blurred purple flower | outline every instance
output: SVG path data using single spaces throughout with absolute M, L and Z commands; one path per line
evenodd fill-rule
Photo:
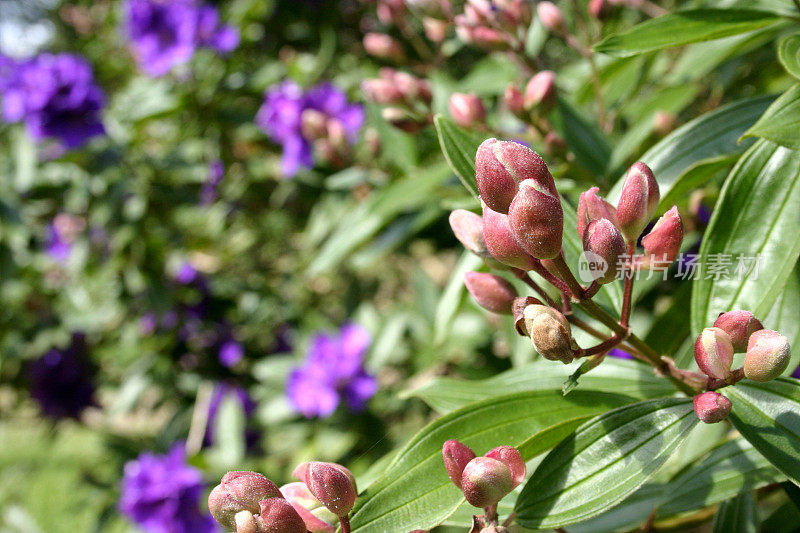
M 121 484 L 121 497 L 119 503 L 119 511 L 149 533 L 202 533 L 218 531 L 216 523 L 209 513 L 200 510 L 200 504 L 205 488 L 201 472 L 187 464 L 183 445 L 175 444 L 167 454 L 162 456 L 146 452 L 141 454 L 137 459 L 126 463 Z
M 330 416 L 343 399 L 352 411 L 362 411 L 367 401 L 377 392 L 378 385 L 376 379 L 367 373 L 363 367 L 364 357 L 371 343 L 370 336 L 366 329 L 356 324 L 348 323 L 341 328 L 338 335 L 318 334 L 313 338 L 305 364 L 293 370 L 287 379 L 287 393 L 290 403 L 306 418 Z
M 140 317 L 139 322 L 139 329 L 140 335 L 145 336 L 152 334 L 156 329 L 158 325 L 158 318 L 155 313 L 146 313 Z
M 72 242 L 67 242 L 58 230 L 55 224 L 52 223 L 48 225 L 47 232 L 46 252 L 54 261 L 61 263 L 65 263 L 70 257 L 72 249 Z
M 224 163 L 220 160 L 214 160 L 209 165 L 209 176 L 201 191 L 201 204 L 208 205 L 214 202 L 217 197 L 217 189 L 219 185 L 224 177 L 225 169 Z
M 74 333 L 70 345 L 64 349 L 52 349 L 28 366 L 28 373 L 31 397 L 38 403 L 43 414 L 53 419 L 70 418 L 78 418 L 84 408 L 95 405 L 94 399 L 95 387 L 93 382 L 95 370 L 89 359 L 85 336 L 81 333 Z
M 36 140 L 55 138 L 68 148 L 76 148 L 86 143 L 89 138 L 106 133 L 100 116 L 105 100 L 105 95 L 94 79 L 91 67 L 83 57 L 69 54 L 42 54 L 32 59 L 14 62 L 5 57 L 0 64 L 0 94 L 2 98 L 2 110 L 4 119 L 9 122 L 24 121 L 28 132 Z
M 246 390 L 240 386 L 217 383 L 214 388 L 209 405 L 208 420 L 204 441 L 205 446 L 213 445 L 216 425 L 217 414 L 222 401 L 227 397 L 232 395 L 239 402 L 246 417 L 249 419 L 253 416 L 256 408 L 256 403 L 248 394 Z M 248 449 L 253 450 L 260 437 L 260 432 L 249 428 L 245 430 L 245 441 Z
M 310 140 L 303 135 L 302 120 L 303 110 L 312 109 L 321 112 L 329 121 L 334 120 L 339 122 L 347 140 L 351 144 L 355 142 L 359 131 L 364 122 L 365 114 L 362 105 L 349 103 L 345 94 L 329 83 L 323 83 L 305 91 L 292 81 L 285 81 L 265 91 L 264 102 L 258 112 L 255 121 L 275 142 L 281 144 L 283 149 L 282 170 L 286 177 L 293 177 L 300 169 L 313 167 L 312 148 Z
M 197 0 L 127 0 L 125 9 L 127 20 L 127 31 L 140 68 L 149 76 L 156 77 L 166 74 L 175 66 L 189 61 L 198 47 L 210 47 L 222 53 L 230 52 L 238 46 L 239 36 L 237 30 L 230 26 L 220 24 L 218 12 L 215 7 L 201 3 Z
M 618 358 L 623 359 L 634 359 L 632 355 L 618 348 L 614 348 L 608 352 L 609 356 Z
M 233 340 L 230 340 L 223 343 L 220 347 L 218 357 L 221 364 L 226 367 L 230 367 L 235 365 L 243 359 L 244 355 L 244 347 L 239 343 Z
M 196 269 L 188 262 L 184 262 L 177 271 L 174 276 L 175 281 L 181 284 L 189 284 L 193 282 L 198 277 L 198 273 Z
M 798 366 L 798 368 L 794 370 L 794 371 L 791 375 L 792 377 L 800 379 L 800 366 Z

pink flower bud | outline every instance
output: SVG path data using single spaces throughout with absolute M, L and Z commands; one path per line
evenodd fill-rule
M 517 296 L 517 292 L 511 284 L 502 278 L 492 274 L 476 272 L 467 272 L 464 276 L 466 287 L 470 293 L 480 306 L 490 311 L 501 314 L 511 314 L 513 301 Z
M 422 129 L 426 124 L 425 120 L 417 115 L 413 114 L 405 109 L 397 107 L 388 107 L 381 110 L 382 118 L 395 127 L 403 131 L 410 133 L 415 133 Z
M 554 194 L 539 182 L 531 179 L 527 179 L 520 183 L 519 189 L 509 208 L 509 223 L 513 234 L 524 250 L 537 259 L 551 259 L 558 256 L 562 248 L 563 226 L 563 213 L 558 193 Z
M 513 84 L 509 84 L 504 92 L 503 99 L 505 105 L 511 113 L 518 117 L 524 117 L 525 112 L 524 105 L 524 94 Z
M 380 33 L 367 33 L 363 39 L 363 45 L 365 50 L 368 54 L 383 60 L 387 60 L 399 63 L 405 60 L 405 53 L 400 43 L 389 35 Z
M 762 329 L 750 335 L 743 367 L 745 377 L 754 381 L 763 382 L 773 380 L 782 374 L 788 366 L 791 355 L 789 342 L 786 337 L 773 330 Z
M 259 502 L 265 498 L 281 497 L 281 493 L 276 485 L 264 476 L 256 472 L 242 471 L 232 471 L 224 475 L 219 485 L 213 488 L 208 498 L 209 511 L 218 523 L 231 530 L 236 529 L 235 515 L 241 511 L 248 511 L 256 515 L 260 511 Z
M 565 140 L 552 130 L 545 135 L 543 142 L 545 147 L 546 153 L 553 157 L 565 157 L 568 151 L 568 146 Z
M 653 124 L 655 131 L 662 135 L 665 135 L 673 129 L 678 118 L 672 113 L 662 110 L 658 110 L 654 115 Z
M 355 480 L 349 470 L 342 466 L 334 463 L 318 462 L 304 462 L 294 470 L 293 475 L 305 483 L 313 495 L 338 517 L 346 516 L 352 508 L 356 501 L 357 491 Z
M 392 80 L 381 78 L 364 80 L 360 86 L 367 100 L 379 104 L 398 104 L 404 102 L 404 95 Z
M 428 39 L 435 43 L 440 43 L 445 40 L 449 26 L 448 22 L 440 19 L 429 17 L 424 17 L 422 21 L 425 34 Z
M 605 19 L 611 12 L 612 7 L 608 0 L 590 0 L 588 7 L 588 11 L 591 16 L 600 20 Z
M 454 93 L 449 100 L 449 110 L 455 122 L 462 127 L 470 127 L 483 122 L 486 117 L 486 111 L 480 98 L 474 94 Z
M 403 95 L 406 100 L 411 101 L 419 100 L 430 105 L 432 95 L 429 82 L 416 77 L 406 72 L 395 72 L 390 79 L 396 86 Z
M 492 257 L 488 250 L 484 240 L 483 229 L 483 220 L 481 216 L 463 209 L 456 209 L 450 213 L 449 220 L 450 226 L 455 236 L 467 250 L 480 257 L 485 258 L 490 258 Z
M 653 265 L 665 267 L 672 263 L 678 255 L 683 238 L 683 225 L 677 207 L 675 205 L 660 218 L 652 229 L 642 240 L 645 253 L 642 266 L 647 267 Z
M 755 332 L 764 328 L 760 322 L 750 311 L 742 310 L 734 310 L 719 315 L 713 325 L 723 330 L 729 335 L 735 352 L 746 352 L 750 336 Z
M 499 460 L 508 466 L 511 472 L 512 478 L 512 490 L 517 486 L 524 481 L 526 470 L 525 462 L 521 454 L 515 447 L 509 446 L 500 446 L 489 451 L 483 456 Z
M 637 162 L 629 170 L 624 182 L 617 207 L 617 216 L 618 226 L 629 242 L 635 242 L 648 222 L 652 219 L 660 198 L 658 185 L 650 168 L 642 162 Z
M 506 464 L 496 459 L 485 457 L 476 457 L 467 464 L 462 474 L 462 489 L 467 501 L 475 507 L 484 508 L 497 503 L 512 490 L 513 486 L 511 470 Z
M 327 133 L 327 122 L 328 120 L 325 114 L 315 109 L 305 109 L 301 115 L 301 129 L 303 137 L 312 141 L 326 137 Z
M 526 86 L 524 96 L 524 108 L 530 111 L 537 110 L 545 114 L 551 111 L 556 103 L 555 73 L 548 70 L 539 72 L 531 77 Z
M 537 14 L 543 26 L 552 32 L 557 33 L 563 33 L 565 30 L 564 21 L 564 17 L 560 9 L 553 3 L 549 1 L 543 1 L 538 4 L 537 9 Z
M 703 422 L 707 424 L 717 423 L 727 418 L 730 412 L 732 405 L 729 399 L 716 392 L 710 391 L 694 396 L 693 401 L 694 410 L 698 418 Z
M 301 482 L 293 482 L 280 487 L 280 491 L 286 499 L 294 508 L 303 520 L 308 531 L 312 533 L 334 533 L 336 528 L 334 524 L 337 522 L 336 516 L 325 508 L 321 502 L 312 494 L 306 485 Z M 318 516 L 320 514 L 324 515 L 322 517 Z
M 454 19 L 456 32 L 457 36 L 465 43 L 487 50 L 502 50 L 509 47 L 508 37 L 505 33 L 493 28 L 486 26 L 476 26 L 467 21 L 461 14 Z
M 617 225 L 616 210 L 612 205 L 597 194 L 599 188 L 593 187 L 580 194 L 577 212 L 577 227 L 578 235 L 583 239 L 585 231 L 591 221 L 605 218 L 612 222 L 615 226 Z
M 514 236 L 509 225 L 508 216 L 495 211 L 483 204 L 483 236 L 486 247 L 491 256 L 502 264 L 528 271 L 532 269 L 536 261 L 533 257 L 524 250 Z
M 622 266 L 619 260 L 626 252 L 625 239 L 613 223 L 606 218 L 596 220 L 592 220 L 585 231 L 583 240 L 584 254 L 592 267 L 590 271 L 595 280 L 601 284 L 606 284 L 616 279 Z
M 694 351 L 695 359 L 701 371 L 712 378 L 727 380 L 730 376 L 730 370 L 733 359 L 734 350 L 730 338 L 726 332 L 719 328 L 715 327 L 705 328 L 700 334 L 695 344 Z
M 574 357 L 570 326 L 565 316 L 555 309 L 542 305 L 530 305 L 524 309 L 523 315 L 526 328 L 531 338 L 536 351 L 546 359 L 562 362 L 568 364 L 573 361 Z
M 450 480 L 460 489 L 462 488 L 462 473 L 467 464 L 476 457 L 475 453 L 467 446 L 456 440 L 449 440 L 444 443 L 442 452 L 444 464 Z
M 260 503 L 260 515 L 261 521 L 259 533 L 306 533 L 306 526 L 302 519 L 289 502 L 280 496 L 263 500 Z

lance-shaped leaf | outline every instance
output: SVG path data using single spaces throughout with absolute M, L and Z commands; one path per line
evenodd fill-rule
M 594 418 L 580 427 L 546 456 L 527 483 L 517 501 L 517 521 L 525 527 L 539 529 L 559 527 L 586 520 L 612 507 L 630 495 L 658 470 L 698 421 L 693 411 L 690 399 L 666 398 L 646 401 L 619 408 Z
M 791 149 L 800 149 L 800 134 L 798 130 L 800 126 L 800 84 L 796 84 L 783 94 L 772 104 L 755 124 L 744 133 L 743 137 L 755 136 L 764 138 Z
M 765 383 L 758 383 L 747 380 L 740 382 L 735 386 L 722 389 L 726 396 L 732 401 L 733 407 L 730 418 L 737 430 L 767 459 L 793 482 L 800 486 L 800 381 L 792 378 L 779 378 L 773 381 Z
M 516 393 L 471 404 L 448 414 L 425 427 L 401 450 L 382 476 L 359 497 L 351 519 L 354 532 L 390 531 L 395 532 L 432 528 L 441 523 L 456 510 L 463 500 L 463 495 L 449 480 L 442 461 L 442 445 L 446 440 L 457 439 L 481 454 L 498 445 L 516 445 L 526 460 L 552 447 L 587 419 L 633 400 L 625 396 L 594 391 L 578 391 L 566 397 L 561 396 L 560 391 L 543 391 Z
M 757 533 L 760 529 L 755 499 L 753 492 L 744 492 L 720 505 L 714 518 L 713 527 L 713 533 Z
M 442 115 L 438 115 L 433 119 L 437 131 L 441 148 L 450 167 L 462 183 L 477 200 L 479 196 L 475 174 L 475 155 L 478 147 L 484 139 L 484 137 L 464 130 L 458 126 L 450 119 Z
M 719 313 L 735 309 L 748 309 L 757 316 L 764 316 L 770 309 L 779 295 L 800 254 L 800 232 L 797 227 L 800 210 L 800 153 L 760 139 L 743 155 L 726 180 L 704 237 L 692 290 L 691 315 L 692 331 L 696 333 L 713 322 Z
M 786 70 L 788 72 L 796 78 L 800 78 L 800 35 L 794 34 L 786 37 L 781 40 L 778 46 L 778 56 L 779 60 Z

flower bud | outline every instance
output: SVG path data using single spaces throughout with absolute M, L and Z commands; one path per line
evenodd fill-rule
M 791 355 L 789 342 L 786 337 L 773 330 L 762 329 L 753 333 L 749 339 L 743 367 L 745 377 L 754 381 L 763 382 L 773 380 L 782 374 L 788 366 Z
M 456 440 L 449 440 L 444 443 L 442 451 L 444 464 L 450 480 L 460 489 L 462 488 L 462 473 L 467 464 L 476 457 L 475 453 L 467 446 Z
M 368 54 L 380 59 L 392 61 L 398 63 L 402 62 L 405 58 L 405 54 L 401 45 L 397 40 L 386 34 L 370 32 L 366 34 L 363 39 L 363 45 L 365 50 Z
M 683 225 L 676 206 L 674 206 L 660 218 L 652 229 L 642 240 L 645 253 L 642 266 L 647 267 L 654 264 L 666 267 L 674 261 L 680 251 L 680 247 L 683 239 Z
M 483 220 L 481 216 L 463 209 L 456 209 L 450 213 L 449 220 L 450 226 L 455 236 L 467 250 L 480 257 L 485 258 L 490 258 L 492 257 L 487 248 L 484 240 L 483 231 Z
M 698 418 L 703 422 L 707 424 L 711 424 L 719 422 L 727 418 L 730 412 L 732 405 L 729 399 L 717 392 L 709 391 L 694 396 L 693 401 L 694 410 Z
M 504 314 L 511 314 L 513 300 L 517 297 L 517 293 L 513 286 L 507 281 L 500 277 L 492 274 L 476 272 L 467 272 L 464 276 L 466 288 L 481 307 L 495 313 Z
M 525 117 L 524 94 L 513 84 L 509 84 L 504 92 L 503 99 L 505 105 L 511 113 L 518 117 Z
M 427 104 L 430 104 L 432 96 L 429 82 L 416 77 L 406 72 L 395 72 L 391 78 L 391 80 L 397 87 L 404 96 L 406 100 L 411 101 L 419 100 Z
M 410 133 L 416 133 L 426 125 L 426 121 L 417 115 L 413 114 L 405 109 L 397 107 L 389 107 L 381 109 L 381 114 L 384 120 L 400 130 Z
M 512 490 L 517 486 L 524 481 L 526 470 L 525 462 L 521 454 L 515 447 L 509 446 L 500 446 L 489 451 L 483 456 L 499 460 L 508 466 L 510 470 L 512 478 Z
M 653 126 L 656 132 L 662 135 L 666 135 L 668 133 L 674 128 L 678 118 L 672 113 L 662 110 L 660 110 L 655 113 L 653 120 Z
M 597 194 L 599 188 L 593 187 L 580 194 L 577 212 L 577 228 L 578 234 L 583 240 L 585 231 L 591 221 L 601 219 L 607 219 L 617 226 L 616 210 L 612 205 Z
M 565 316 L 553 308 L 541 305 L 531 305 L 526 307 L 523 315 L 526 328 L 531 338 L 536 351 L 546 359 L 560 361 L 567 365 L 574 359 L 570 325 Z
M 236 529 L 235 515 L 242 511 L 248 511 L 256 515 L 260 511 L 259 502 L 265 498 L 281 497 L 280 492 L 275 484 L 264 476 L 256 472 L 240 471 L 232 471 L 224 475 L 219 484 L 209 493 L 208 502 L 209 509 L 215 520 L 228 529 L 232 530 Z
M 538 4 L 537 9 L 537 14 L 543 26 L 552 32 L 557 33 L 563 33 L 565 30 L 563 13 L 561 11 L 555 4 L 549 1 L 543 1 Z
M 509 208 L 509 223 L 513 234 L 524 250 L 537 259 L 552 259 L 558 256 L 562 248 L 563 226 L 563 213 L 559 197 L 546 188 L 539 182 L 529 179 L 522 182 L 516 195 Z
M 511 470 L 508 466 L 499 460 L 487 457 L 476 457 L 467 464 L 462 474 L 462 489 L 467 501 L 475 507 L 484 508 L 496 504 L 512 490 L 513 486 Z
M 321 502 L 312 494 L 306 485 L 300 482 L 293 482 L 280 487 L 280 491 L 286 499 L 294 508 L 303 520 L 305 524 L 306 529 L 312 533 L 335 533 L 336 516 L 325 508 Z M 317 516 L 320 514 L 324 516 Z
M 601 284 L 606 284 L 616 279 L 622 266 L 619 260 L 626 252 L 625 241 L 623 236 L 613 223 L 606 218 L 596 220 L 592 220 L 585 231 L 583 241 L 584 255 L 592 267 L 590 272 L 595 280 Z
M 746 352 L 750 336 L 755 332 L 764 328 L 760 322 L 750 311 L 742 310 L 734 310 L 719 315 L 713 325 L 723 330 L 729 335 L 735 352 Z
M 456 34 L 463 42 L 487 50 L 502 50 L 509 47 L 508 37 L 505 33 L 493 28 L 485 26 L 476 26 L 467 21 L 464 16 L 458 15 L 454 19 Z
M 304 522 L 300 516 L 289 502 L 280 496 L 263 500 L 260 503 L 260 515 L 261 521 L 259 533 L 306 533 L 306 527 Z
M 591 16 L 599 20 L 603 20 L 611 13 L 612 7 L 608 0 L 590 0 L 588 7 L 588 11 Z
M 533 257 L 524 250 L 514 236 L 509 225 L 508 216 L 495 211 L 483 204 L 483 238 L 489 254 L 500 263 L 527 271 L 532 269 L 536 261 Z
M 338 517 L 346 516 L 352 508 L 355 503 L 357 492 L 355 480 L 349 470 L 342 466 L 334 463 L 318 462 L 304 462 L 294 470 L 293 475 L 305 483 L 313 495 Z
M 552 157 L 559 157 L 563 158 L 567 155 L 568 149 L 568 145 L 564 139 L 558 135 L 555 131 L 551 130 L 545 136 L 543 142 L 547 154 L 548 154 Z
M 700 334 L 695 344 L 694 351 L 695 359 L 701 371 L 712 378 L 727 380 L 730 375 L 730 370 L 733 359 L 734 350 L 730 338 L 726 332 L 719 328 L 715 327 L 705 328 Z
M 648 222 L 652 219 L 659 202 L 659 188 L 651 169 L 642 162 L 637 162 L 629 169 L 624 182 L 617 207 L 617 216 L 618 226 L 629 242 L 635 242 Z
M 379 104 L 399 104 L 404 102 L 404 96 L 395 83 L 388 79 L 381 78 L 363 80 L 361 88 L 367 100 Z
M 424 32 L 428 39 L 435 43 L 440 43 L 445 40 L 449 27 L 449 23 L 446 21 L 430 17 L 424 17 L 422 21 Z
M 259 524 L 261 522 L 260 516 L 254 515 L 248 510 L 238 512 L 234 517 L 235 525 L 235 533 L 258 533 L 261 528 Z
M 526 86 L 524 96 L 524 106 L 526 110 L 531 111 L 537 110 L 544 114 L 548 113 L 552 110 L 556 103 L 556 96 L 555 75 L 553 71 L 545 70 L 538 73 L 531 77 Z
M 454 93 L 449 100 L 449 110 L 455 122 L 462 127 L 469 127 L 483 122 L 486 117 L 486 111 L 480 98 L 474 94 Z

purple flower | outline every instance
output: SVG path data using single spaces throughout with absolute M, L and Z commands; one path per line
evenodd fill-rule
M 105 101 L 104 91 L 95 83 L 91 67 L 87 61 L 80 56 L 68 54 L 41 54 L 35 58 L 10 64 L 7 58 L 0 64 L 0 92 L 4 119 L 9 122 L 24 121 L 29 134 L 36 140 L 55 138 L 68 148 L 77 148 L 86 143 L 89 138 L 106 133 L 99 117 Z
M 224 177 L 225 169 L 224 163 L 220 160 L 214 160 L 209 165 L 209 176 L 201 191 L 201 204 L 206 205 L 213 203 L 217 197 L 217 189 L 219 185 Z
M 350 104 L 345 94 L 329 83 L 324 83 L 304 91 L 293 81 L 285 81 L 265 91 L 263 106 L 259 109 L 255 122 L 275 141 L 283 146 L 282 169 L 286 177 L 293 177 L 300 168 L 311 168 L 313 164 L 311 139 L 306 138 L 303 133 L 302 116 L 304 111 L 310 109 L 320 112 L 330 121 L 337 121 L 344 133 L 346 140 L 351 144 L 355 142 L 365 117 L 363 107 L 358 104 Z
M 65 263 L 69 258 L 71 254 L 74 242 L 78 234 L 85 229 L 85 222 L 83 218 L 65 213 L 58 213 L 47 227 L 47 238 L 45 248 L 48 255 L 54 260 L 60 263 Z
M 791 374 L 791 378 L 792 377 L 800 379 L 800 366 L 798 366 L 798 368 L 794 370 L 795 371 Z
M 238 32 L 230 26 L 220 25 L 218 12 L 213 6 L 202 4 L 197 0 L 126 0 L 127 31 L 140 68 L 149 76 L 156 77 L 166 74 L 174 67 L 188 62 L 198 47 L 209 47 L 223 53 L 233 50 L 238 44 Z
M 253 416 L 256 408 L 256 404 L 248 394 L 246 390 L 239 386 L 220 383 L 215 385 L 209 405 L 208 418 L 208 422 L 204 439 L 204 445 L 207 446 L 213 445 L 216 425 L 216 419 L 219 408 L 223 400 L 227 397 L 232 396 L 239 402 L 246 417 L 249 419 Z M 260 437 L 260 433 L 256 430 L 249 428 L 245 429 L 245 440 L 248 450 L 254 449 Z
M 95 387 L 93 382 L 95 370 L 89 359 L 85 336 L 80 333 L 74 333 L 70 345 L 64 349 L 52 349 L 28 366 L 28 372 L 31 395 L 39 405 L 43 414 L 53 419 L 70 418 L 78 418 L 84 408 L 95 405 L 94 398 Z
M 614 348 L 608 352 L 609 356 L 618 358 L 623 359 L 633 359 L 633 356 L 627 352 L 624 351 L 618 348 Z
M 200 511 L 200 504 L 205 488 L 202 476 L 200 471 L 186 464 L 185 452 L 182 445 L 176 443 L 166 455 L 161 456 L 146 452 L 141 454 L 137 459 L 126 463 L 122 481 L 119 510 L 148 533 L 202 533 L 218 531 L 216 523 L 209 513 Z
M 295 369 L 291 372 L 287 381 L 287 393 L 290 403 L 306 418 L 331 416 L 341 401 L 345 401 L 351 410 L 360 411 L 364 409 L 367 400 L 375 394 L 378 386 L 375 378 L 367 373 L 363 367 L 363 360 L 371 342 L 369 334 L 363 327 L 353 323 L 343 325 L 338 335 L 318 334 L 313 338 L 305 364 Z
M 218 357 L 221 364 L 226 367 L 230 367 L 235 365 L 243 359 L 244 355 L 244 347 L 239 343 L 233 340 L 230 340 L 223 343 L 220 347 Z
M 196 269 L 188 262 L 184 262 L 177 271 L 174 276 L 175 281 L 179 283 L 184 285 L 192 283 L 198 277 L 198 273 Z

